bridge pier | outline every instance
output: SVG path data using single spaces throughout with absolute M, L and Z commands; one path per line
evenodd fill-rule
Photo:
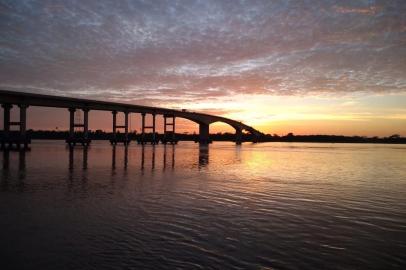
M 121 142 L 125 145 L 128 145 L 130 142 L 130 140 L 128 136 L 128 126 L 129 112 L 124 112 L 125 116 L 124 125 L 117 125 L 117 111 L 112 111 L 113 119 L 113 134 L 111 140 L 110 138 L 110 143 L 113 145 L 115 145 L 120 142 Z M 117 128 L 124 128 L 124 137 L 117 138 Z
M 13 122 L 10 120 L 11 114 L 12 104 L 3 104 L 2 106 L 4 110 L 4 119 L 3 124 L 4 122 L 3 134 L 0 145 L 1 150 L 12 149 L 14 144 L 17 149 L 21 149 L 21 146 L 23 146 L 23 149 L 26 150 L 28 149 L 28 145 L 30 142 L 26 135 L 26 111 L 28 107 L 26 104 L 19 104 L 18 106 L 20 110 L 20 117 L 19 121 Z M 19 130 L 12 132 L 10 131 L 11 126 L 19 126 Z
M 152 123 L 152 139 L 151 143 L 154 144 L 156 144 L 157 143 L 156 138 L 156 115 L 154 112 L 152 115 L 153 118 Z
M 69 122 L 69 140 L 73 140 L 74 138 L 74 126 L 75 128 L 74 114 L 76 110 L 75 108 L 71 108 L 67 109 L 69 110 L 70 117 L 68 118 L 70 119 Z
M 115 145 L 116 143 L 116 125 L 117 111 L 112 111 L 113 119 L 112 135 L 112 139 L 110 140 L 111 144 Z
M 28 106 L 24 104 L 20 104 L 19 106 L 20 110 L 20 134 L 21 138 L 25 141 L 26 137 L 26 114 Z
M 10 113 L 12 106 L 11 104 L 2 104 L 3 112 L 3 126 L 4 124 L 3 131 L 3 135 L 1 141 L 1 149 L 6 149 L 8 143 L 7 143 L 10 137 Z
M 127 145 L 129 144 L 128 131 L 129 116 L 129 112 L 125 111 L 127 112 L 124 112 L 125 116 L 124 131 L 124 144 Z
M 175 135 L 175 116 L 173 115 L 164 115 L 164 136 L 162 140 L 162 143 L 165 144 L 169 143 L 172 144 L 177 144 L 178 140 L 176 140 Z M 172 122 L 168 122 L 168 118 L 172 118 Z M 171 130 L 168 130 L 168 127 L 171 127 Z
M 141 137 L 139 141 L 137 142 L 143 144 L 145 143 L 145 118 L 146 114 L 145 113 L 141 113 L 142 119 L 142 121 L 141 125 L 142 123 L 141 132 Z
M 81 110 L 84 112 L 83 132 L 83 136 L 85 140 L 88 140 L 88 115 L 89 109 L 86 108 Z
M 16 125 L 19 125 L 19 137 L 18 141 L 17 148 L 20 148 L 20 143 L 23 145 L 24 149 L 28 149 L 28 144 L 31 142 L 27 139 L 26 132 L 26 121 L 27 117 L 26 115 L 28 106 L 24 104 L 23 104 L 18 105 L 18 106 L 20 110 L 20 120 L 18 124 Z
M 242 129 L 240 128 L 236 128 L 235 141 L 237 145 L 241 145 L 242 141 Z
M 151 126 L 147 126 L 145 117 L 146 117 L 146 113 L 141 113 L 142 117 L 141 137 L 138 141 L 139 144 L 146 144 L 149 140 L 151 143 L 152 144 L 158 144 L 159 142 L 159 141 L 156 135 L 156 114 L 154 113 L 152 113 L 152 124 Z M 146 138 L 146 136 L 145 131 L 149 129 L 152 130 L 152 134 L 151 138 Z
M 199 136 L 198 140 L 199 144 L 208 144 L 212 142 L 210 139 L 209 134 L 209 124 L 203 123 L 199 123 Z
M 66 143 L 70 146 L 74 146 L 77 144 L 82 144 L 83 146 L 87 146 L 90 144 L 91 140 L 89 139 L 88 132 L 88 117 L 89 109 L 87 108 L 83 108 L 84 116 L 83 124 L 78 123 L 77 125 L 75 122 L 74 115 L 76 111 L 76 108 L 69 108 L 69 115 L 70 113 L 69 119 L 70 123 L 69 124 L 69 137 L 66 139 Z M 75 133 L 74 127 L 79 127 L 83 128 L 83 135 L 81 136 L 76 136 Z

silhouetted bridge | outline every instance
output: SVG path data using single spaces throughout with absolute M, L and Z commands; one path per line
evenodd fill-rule
M 119 142 L 126 144 L 130 142 L 128 135 L 129 121 L 129 114 L 134 113 L 140 113 L 142 117 L 140 143 L 150 142 L 154 144 L 158 143 L 156 128 L 156 115 L 163 115 L 164 121 L 164 136 L 162 140 L 163 143 L 176 143 L 175 132 L 175 118 L 184 118 L 193 121 L 199 125 L 199 133 L 197 141 L 202 144 L 210 144 L 209 129 L 210 124 L 217 122 L 222 122 L 232 126 L 235 130 L 235 142 L 240 145 L 242 141 L 242 132 L 245 131 L 251 134 L 254 142 L 263 134 L 255 129 L 238 121 L 218 116 L 201 113 L 155 107 L 128 104 L 66 97 L 0 90 L 0 102 L 4 111 L 4 126 L 3 135 L 1 139 L 1 148 L 7 148 L 15 145 L 19 148 L 21 144 L 26 148 L 30 141 L 26 134 L 26 129 L 27 107 L 33 106 L 61 108 L 65 108 L 69 110 L 69 135 L 66 141 L 69 145 L 73 145 L 77 144 L 88 145 L 90 141 L 88 134 L 88 115 L 90 110 L 108 111 L 112 111 L 112 122 L 113 134 L 110 140 L 113 145 Z M 20 120 L 17 122 L 10 121 L 10 112 L 13 105 L 18 105 L 20 112 Z M 83 110 L 83 123 L 75 123 L 75 111 Z M 124 125 L 117 125 L 117 113 L 124 113 Z M 118 138 L 116 130 L 120 128 L 124 129 L 124 138 Z M 146 114 L 152 114 L 152 124 L 146 125 Z M 10 132 L 10 126 L 20 126 L 17 134 Z M 146 131 L 152 132 L 152 136 L 149 140 L 145 138 Z M 75 127 L 79 127 L 83 129 L 79 136 L 75 132 Z

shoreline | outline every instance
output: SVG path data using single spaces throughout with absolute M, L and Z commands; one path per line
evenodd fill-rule
M 281 142 L 314 143 L 359 143 L 382 144 L 406 144 L 406 138 L 396 134 L 386 137 L 347 136 L 341 135 L 295 135 L 290 133 L 284 136 L 265 134 L 261 137 L 254 137 L 249 134 L 242 134 L 241 142 L 255 142 L 259 143 L 266 142 Z M 69 131 L 41 130 L 27 130 L 27 137 L 31 140 L 66 140 L 69 136 Z M 113 135 L 111 132 L 105 132 L 101 130 L 91 130 L 89 133 L 89 140 L 104 140 L 109 141 Z M 226 141 L 235 142 L 236 135 L 233 133 L 218 133 L 209 135 L 211 141 Z M 176 139 L 180 141 L 196 141 L 199 135 L 195 134 L 175 133 Z M 141 134 L 133 132 L 128 134 L 128 139 L 135 141 L 141 139 Z M 164 138 L 164 134 L 156 133 L 156 137 L 159 141 Z M 145 138 L 152 138 L 152 133 L 145 133 Z M 117 138 L 123 138 L 124 134 L 122 133 L 117 133 Z M 2 133 L 0 130 L 0 140 L 2 140 Z M 76 135 L 81 136 L 81 132 L 77 132 Z

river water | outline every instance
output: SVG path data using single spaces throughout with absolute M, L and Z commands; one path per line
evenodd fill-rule
M 406 145 L 283 143 L 244 144 L 240 146 L 217 142 L 205 147 L 189 142 L 182 142 L 175 146 L 118 146 L 114 148 L 106 142 L 93 142 L 89 150 L 78 147 L 71 151 L 60 141 L 33 141 L 30 153 L 1 152 L 0 213 L 0 269 L 406 269 Z

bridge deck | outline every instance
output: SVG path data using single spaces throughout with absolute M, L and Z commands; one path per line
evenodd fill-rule
M 259 136 L 263 134 L 255 129 L 238 121 L 218 116 L 195 112 L 156 107 L 136 105 L 132 104 L 112 102 L 68 97 L 64 97 L 31 93 L 4 90 L 0 90 L 0 104 L 13 104 L 46 107 L 69 108 L 93 110 L 112 111 L 135 113 L 141 113 L 163 115 L 171 115 L 177 117 L 188 119 L 202 125 L 208 125 L 215 122 L 223 122 L 228 124 L 235 128 L 238 131 L 245 130 L 255 135 Z

